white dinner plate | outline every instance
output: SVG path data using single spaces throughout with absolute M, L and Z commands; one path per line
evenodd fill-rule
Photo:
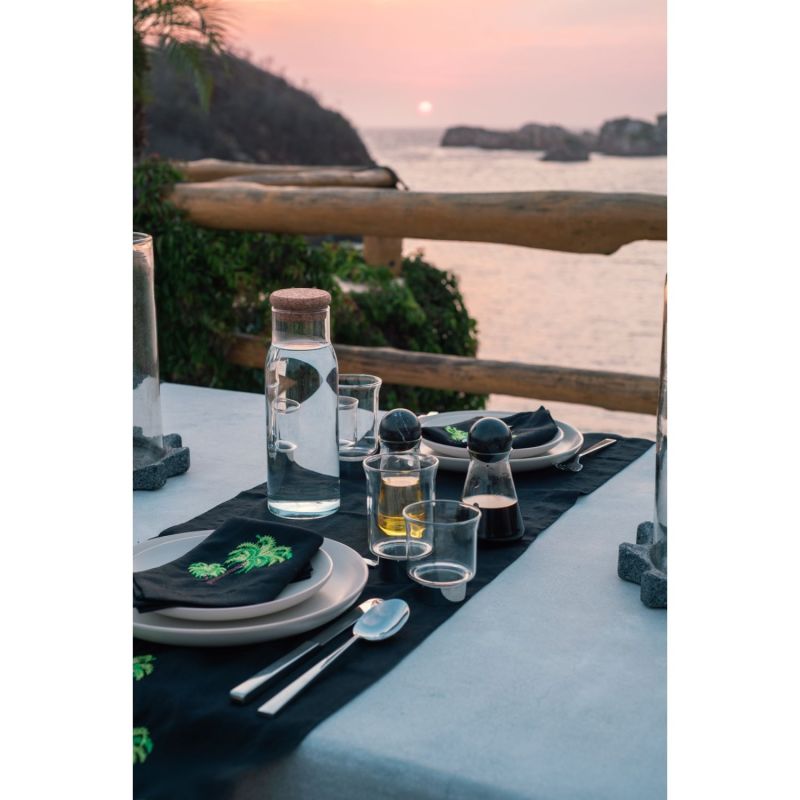
M 421 419 L 421 426 L 423 430 L 423 441 L 434 454 L 469 460 L 468 449 L 429 440 L 424 436 L 424 428 L 429 427 L 438 427 L 455 424 L 477 416 L 506 417 L 519 412 L 457 412 L 444 412 Z M 542 455 L 548 452 L 563 439 L 565 433 L 555 420 L 557 427 L 557 432 L 551 440 L 540 445 L 524 448 L 513 448 L 509 459 L 514 460 Z
M 520 458 L 510 461 L 512 473 L 518 473 L 543 469 L 568 460 L 581 449 L 584 439 L 582 434 L 574 427 L 563 421 L 553 420 L 563 432 L 563 436 L 558 443 L 542 455 L 525 458 Z M 466 420 L 475 415 L 474 411 L 443 412 L 423 419 L 422 424 L 429 420 L 431 425 L 436 419 L 438 424 L 452 424 Z M 469 460 L 462 457 L 456 458 L 439 454 L 435 454 L 439 460 L 440 468 L 464 473 L 468 471 Z M 486 416 L 500 417 L 507 416 L 512 412 L 488 412 L 481 412 Z M 420 452 L 434 454 L 424 441 Z
M 284 638 L 308 631 L 332 620 L 354 603 L 365 586 L 368 576 L 368 569 L 361 556 L 348 546 L 326 537 L 322 546 L 333 562 L 332 575 L 322 589 L 303 602 L 282 611 L 265 616 L 242 620 L 222 622 L 206 622 L 174 619 L 157 612 L 140 613 L 133 609 L 133 633 L 140 639 L 161 643 L 191 646 L 233 646 Z M 186 537 L 192 534 L 174 534 L 175 539 L 180 536 Z
M 159 610 L 160 615 L 181 619 L 203 621 L 229 621 L 264 616 L 284 610 L 305 601 L 324 586 L 332 574 L 333 561 L 321 546 L 311 560 L 312 573 L 307 579 L 289 584 L 277 597 L 270 601 L 245 606 L 205 608 L 176 606 Z M 133 572 L 151 569 L 179 558 L 203 541 L 213 531 L 205 530 L 147 540 L 134 547 Z

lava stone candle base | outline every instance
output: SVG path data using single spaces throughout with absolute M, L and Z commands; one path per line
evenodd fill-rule
M 653 523 L 648 521 L 640 524 L 637 529 L 637 544 L 623 543 L 619 546 L 618 559 L 618 576 L 624 580 L 639 584 L 641 588 L 640 598 L 643 604 L 650 608 L 667 608 L 667 576 L 653 565 L 650 556 L 650 548 L 653 537 Z
M 165 454 L 160 460 L 133 470 L 133 490 L 155 490 L 161 488 L 169 478 L 186 472 L 190 465 L 190 455 L 189 448 L 182 446 L 182 441 L 180 435 L 176 434 L 163 435 L 163 442 Z

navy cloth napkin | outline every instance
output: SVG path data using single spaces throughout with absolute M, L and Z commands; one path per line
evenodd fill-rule
M 512 449 L 532 447 L 545 444 L 550 441 L 557 435 L 558 429 L 549 412 L 544 406 L 540 406 L 535 412 L 522 412 L 501 418 L 512 431 Z M 423 439 L 451 446 L 466 448 L 468 433 L 473 424 L 483 417 L 476 416 L 460 423 L 446 426 L 424 426 L 422 430 Z
M 279 595 L 288 584 L 310 574 L 309 562 L 322 544 L 323 537 L 309 530 L 246 517 L 232 517 L 225 522 L 197 546 L 181 557 L 167 564 L 149 570 L 133 573 L 133 604 L 140 612 L 153 611 L 166 607 L 181 606 L 202 608 L 243 606 L 270 601 Z

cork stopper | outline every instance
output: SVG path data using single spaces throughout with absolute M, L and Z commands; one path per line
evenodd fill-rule
M 318 312 L 323 311 L 331 305 L 331 296 L 329 292 L 315 288 L 287 288 L 271 292 L 269 301 L 273 309 L 281 311 L 298 312 Z

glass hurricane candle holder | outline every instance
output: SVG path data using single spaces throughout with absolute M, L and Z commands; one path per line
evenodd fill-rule
M 133 232 L 133 465 L 134 469 L 147 466 L 162 459 L 165 454 L 161 417 L 156 316 L 154 289 L 154 265 L 152 237 L 146 234 Z

